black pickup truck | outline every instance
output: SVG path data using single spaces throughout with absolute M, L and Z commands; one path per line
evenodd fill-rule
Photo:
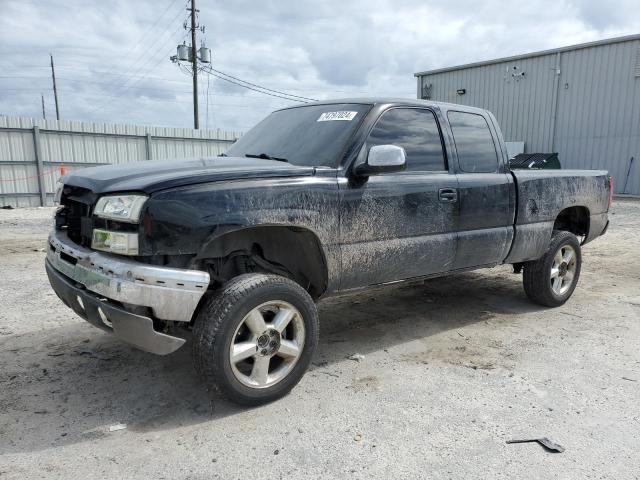
M 49 240 L 46 268 L 52 286 L 64 303 L 89 322 L 146 351 L 164 355 L 185 344 L 184 330 L 192 330 L 194 362 L 204 381 L 237 403 L 257 404 L 281 397 L 297 384 L 310 362 L 318 339 L 317 299 L 341 292 L 509 263 L 523 275 L 525 292 L 532 301 L 550 307 L 561 305 L 573 294 L 581 269 L 581 246 L 606 232 L 613 182 L 605 171 L 550 170 L 510 172 L 505 144 L 494 116 L 486 110 L 433 102 L 385 99 L 361 99 L 320 102 L 278 110 L 267 117 L 218 157 L 146 162 L 86 169 L 64 176 L 57 197 L 60 204 Z

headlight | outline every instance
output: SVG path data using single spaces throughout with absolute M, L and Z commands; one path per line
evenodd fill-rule
M 148 198 L 146 196 L 136 195 L 115 195 L 113 196 L 106 196 L 99 199 L 95 207 L 94 212 L 98 217 L 132 223 L 138 223 L 142 207 Z
M 125 255 L 138 255 L 138 235 L 134 233 L 113 232 L 99 229 L 94 229 L 92 235 L 92 242 L 91 246 L 93 249 Z

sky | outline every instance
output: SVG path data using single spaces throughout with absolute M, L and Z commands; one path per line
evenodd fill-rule
M 205 27 L 197 39 L 212 50 L 212 68 L 241 80 L 300 97 L 319 99 L 371 96 L 416 97 L 415 72 L 631 34 L 640 33 L 640 4 L 639 0 L 581 1 L 544 0 L 536 1 L 327 0 L 315 2 L 296 0 L 197 0 L 200 25 Z M 44 97 L 47 118 L 56 118 L 48 54 L 54 55 L 61 119 L 184 127 L 193 127 L 192 86 L 188 71 L 169 60 L 180 43 L 191 41 L 182 24 L 188 19 L 187 0 L 0 0 L 0 115 L 42 117 L 41 93 Z M 244 132 L 275 109 L 295 104 L 290 100 L 268 96 L 202 72 L 199 77 L 201 128 Z

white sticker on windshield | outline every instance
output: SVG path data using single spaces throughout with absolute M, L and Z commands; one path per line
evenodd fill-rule
M 358 112 L 354 111 L 336 111 L 332 112 L 326 112 L 321 114 L 317 121 L 317 122 L 332 121 L 351 121 L 356 116 Z

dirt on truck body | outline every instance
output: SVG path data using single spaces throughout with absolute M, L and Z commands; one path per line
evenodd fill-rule
M 580 276 L 582 246 L 607 231 L 612 184 L 607 172 L 570 170 L 510 171 L 503 137 L 492 113 L 480 109 L 433 102 L 381 99 L 324 101 L 276 111 L 239 139 L 223 157 L 151 162 L 87 169 L 65 176 L 59 191 L 60 208 L 50 237 L 46 267 L 53 288 L 64 302 L 87 321 L 142 349 L 159 354 L 171 353 L 186 343 L 180 329 L 193 329 L 193 357 L 205 383 L 238 403 L 257 404 L 279 398 L 296 385 L 310 363 L 318 338 L 318 318 L 315 302 L 324 297 L 370 287 L 510 263 L 523 274 L 525 292 L 534 302 L 550 307 L 562 305 L 572 294 Z

